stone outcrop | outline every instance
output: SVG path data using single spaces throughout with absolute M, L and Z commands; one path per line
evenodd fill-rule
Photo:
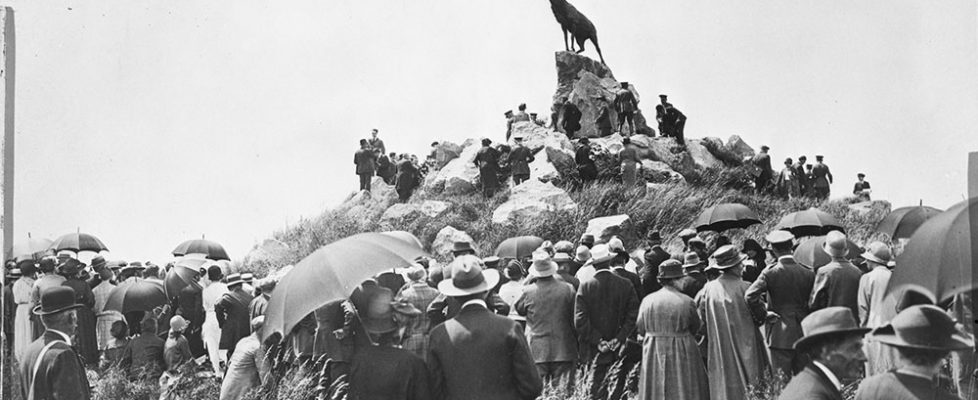
M 442 168 L 450 161 L 459 157 L 463 148 L 462 146 L 451 142 L 438 142 L 438 145 L 433 146 L 432 152 L 434 156 L 435 166 L 438 170 Z
M 546 181 L 560 177 L 559 171 L 575 168 L 574 159 L 574 146 L 568 138 L 562 133 L 553 131 L 530 122 L 518 122 L 513 125 L 513 133 L 512 138 L 523 137 L 523 144 L 534 153 L 534 161 L 530 164 L 531 178 Z M 510 146 L 516 143 L 511 139 Z
M 281 265 L 282 261 L 289 257 L 290 249 L 288 245 L 278 240 L 272 239 L 265 239 L 262 243 L 255 246 L 241 261 L 241 265 L 269 265 L 267 266 Z
M 577 205 L 564 190 L 557 187 L 550 183 L 545 183 L 535 179 L 531 179 L 512 189 L 509 200 L 499 206 L 492 214 L 492 222 L 499 224 L 505 223 L 512 218 L 529 218 L 538 216 L 546 211 L 572 211 L 576 209 Z
M 465 232 L 457 229 L 451 226 L 446 226 L 439 231 L 431 245 L 431 251 L 433 255 L 442 259 L 450 259 L 454 243 L 460 241 L 466 241 L 472 243 L 475 248 L 475 244 L 472 238 Z
M 398 203 L 391 206 L 385 211 L 381 217 L 381 222 L 389 222 L 416 218 L 423 215 L 433 218 L 437 218 L 443 214 L 451 207 L 451 203 L 440 201 L 428 200 L 421 203 Z
M 723 147 L 725 152 L 735 155 L 737 159 L 743 160 L 746 158 L 751 158 L 756 155 L 755 150 L 748 145 L 739 135 L 731 135 L 727 142 Z
M 720 167 L 722 164 L 708 149 L 700 140 L 691 139 L 686 139 L 686 150 L 696 167 L 705 169 L 708 168 Z
M 478 183 L 479 171 L 474 162 L 475 157 L 482 145 L 474 139 L 468 139 L 463 144 L 459 156 L 451 160 L 441 169 L 429 174 L 424 184 L 425 188 L 437 192 L 443 192 L 446 194 L 465 194 L 475 191 Z
M 582 112 L 581 125 L 581 130 L 576 133 L 575 137 L 598 137 L 599 133 L 595 123 L 603 108 L 608 107 L 612 125 L 617 128 L 618 116 L 614 109 L 613 103 L 621 86 L 607 66 L 585 56 L 570 52 L 557 52 L 555 56 L 558 81 L 557 89 L 553 97 L 553 104 L 558 112 L 558 121 L 562 121 L 564 104 L 572 103 Z M 639 110 L 635 116 L 635 127 L 638 133 L 652 134 L 654 130 L 648 126 L 644 116 Z M 629 85 L 629 89 L 639 101 L 639 94 L 633 85 Z
M 660 184 L 685 183 L 686 181 L 685 177 L 672 169 L 669 165 L 661 161 L 643 160 L 641 164 L 641 170 L 640 172 L 648 183 Z
M 610 216 L 600 217 L 589 220 L 584 234 L 591 234 L 598 240 L 606 241 L 615 235 L 619 235 L 630 221 L 630 217 L 624 214 Z

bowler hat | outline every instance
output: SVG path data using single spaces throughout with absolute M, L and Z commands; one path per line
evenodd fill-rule
M 580 239 L 580 243 L 585 244 L 593 245 L 595 243 L 595 239 L 594 235 L 590 234 L 583 234 Z
M 38 269 L 42 272 L 48 273 L 54 271 L 56 267 L 57 263 L 57 258 L 53 256 L 44 256 L 39 262 Z
M 823 247 L 824 251 L 831 256 L 836 257 L 845 257 L 848 253 L 848 247 L 846 235 L 844 233 L 837 231 L 831 231 L 826 235 Z
M 776 230 L 771 232 L 765 236 L 765 240 L 770 244 L 790 242 L 794 239 L 794 235 L 788 231 L 784 230 Z
M 687 252 L 684 256 L 684 261 L 682 267 L 685 268 L 691 268 L 699 266 L 702 262 L 699 256 L 696 252 Z
M 890 324 L 877 328 L 871 335 L 874 339 L 891 346 L 926 350 L 951 351 L 969 349 L 973 347 L 973 339 L 956 327 L 956 323 L 949 315 L 939 308 L 933 305 L 917 305 L 905 309 L 896 315 L 892 320 Z
M 458 241 L 453 243 L 452 253 L 475 252 L 471 245 L 468 241 Z
M 547 277 L 552 276 L 556 273 L 558 266 L 551 258 L 547 252 L 541 250 L 533 251 L 532 258 L 533 256 L 531 267 L 528 274 L 535 277 Z
M 463 255 L 455 259 L 450 266 L 451 270 L 451 279 L 442 280 L 438 285 L 438 290 L 447 296 L 457 297 L 469 295 L 488 291 L 496 286 L 500 278 L 497 270 L 493 269 L 484 269 L 484 264 L 479 258 L 473 255 Z
M 889 265 L 892 261 L 892 254 L 890 248 L 885 244 L 879 241 L 875 241 L 870 244 L 865 252 L 860 256 L 868 262 L 875 264 L 889 267 Z
M 660 264 L 659 269 L 659 273 L 656 279 L 671 279 L 683 277 L 684 275 L 682 270 L 683 268 L 682 264 L 678 261 L 674 259 L 669 259 Z
M 869 328 L 863 328 L 858 326 L 850 308 L 840 306 L 824 308 L 813 312 L 807 316 L 802 320 L 801 325 L 804 336 L 794 343 L 794 349 L 801 351 L 816 343 L 820 340 L 829 337 L 835 337 L 839 335 L 857 334 L 861 336 L 870 330 Z
M 82 307 L 82 305 L 75 302 L 75 292 L 72 288 L 65 286 L 54 286 L 42 290 L 40 294 L 40 304 L 33 309 L 33 314 L 42 316 L 54 314 Z
M 739 264 L 747 258 L 747 256 L 739 252 L 735 246 L 731 245 L 724 245 L 715 251 L 710 258 L 711 258 L 711 264 L 708 268 L 723 270 L 733 267 Z
M 244 282 L 240 273 L 234 273 L 227 276 L 226 286 L 229 287 L 236 285 L 243 284 Z

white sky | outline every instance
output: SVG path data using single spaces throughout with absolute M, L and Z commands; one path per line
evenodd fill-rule
M 522 102 L 546 116 L 555 84 L 553 53 L 564 46 L 547 1 L 333 1 L 311 0 L 279 1 L 10 1 L 16 12 L 17 46 L 15 238 L 31 234 L 52 238 L 77 229 L 98 235 L 113 251 L 110 257 L 164 262 L 176 243 L 203 235 L 223 243 L 233 258 L 243 256 L 253 244 L 302 216 L 314 216 L 357 188 L 351 156 L 370 128 L 378 127 L 390 151 L 424 153 L 431 141 L 503 135 L 502 112 Z M 877 196 L 900 206 L 923 202 L 943 208 L 961 200 L 966 190 L 966 152 L 978 150 L 978 54 L 975 1 L 882 0 L 853 2 L 724 0 L 708 1 L 576 0 L 575 4 L 596 24 L 605 58 L 619 79 L 634 83 L 647 101 L 641 107 L 649 114 L 656 94 L 663 92 L 688 116 L 688 137 L 741 135 L 755 148 L 768 143 L 777 166 L 784 157 L 823 153 L 837 178 L 834 193 L 849 193 L 857 171 L 866 172 Z

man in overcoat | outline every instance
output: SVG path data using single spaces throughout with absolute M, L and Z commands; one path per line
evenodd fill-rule
M 816 155 L 816 162 L 812 169 L 814 193 L 818 199 L 827 199 L 830 194 L 830 186 L 833 182 L 833 177 L 828 166 L 823 162 L 825 158 L 821 155 Z
M 800 372 L 794 376 L 779 396 L 779 400 L 807 399 L 820 400 L 842 400 L 841 390 L 844 381 L 858 378 L 862 371 L 862 364 L 866 358 L 862 349 L 862 338 L 869 329 L 859 327 L 850 311 L 844 307 L 831 307 L 813 312 L 804 319 L 801 325 L 804 336 L 794 344 L 795 351 L 809 355 L 811 362 Z
M 227 349 L 227 357 L 229 361 L 237 342 L 250 334 L 250 306 L 253 296 L 247 293 L 243 288 L 243 281 L 239 273 L 228 275 L 227 282 L 228 291 L 215 306 L 218 321 L 222 330 L 221 334 L 220 349 Z
M 859 316 L 858 303 L 858 292 L 862 272 L 846 258 L 848 251 L 846 234 L 836 231 L 827 233 L 823 248 L 831 257 L 831 262 L 818 269 L 816 276 L 809 303 L 809 307 L 812 311 L 831 306 L 841 306 L 848 307 L 852 312 L 853 316 Z
M 72 347 L 71 336 L 74 332 L 77 324 L 75 310 L 82 306 L 75 303 L 75 293 L 70 287 L 56 286 L 45 289 L 40 295 L 40 305 L 33 310 L 46 329 L 41 336 L 27 347 L 20 365 L 20 374 L 22 394 L 23 398 L 29 400 L 42 399 L 63 400 L 87 400 L 91 398 L 90 388 L 82 361 Z
M 523 145 L 523 137 L 518 136 L 514 138 L 516 144 L 510 153 L 509 159 L 513 177 L 514 185 L 518 185 L 523 182 L 529 179 L 530 173 L 529 163 L 534 162 L 534 157 L 532 151 Z
M 359 191 L 370 191 L 371 180 L 376 171 L 376 156 L 366 139 L 360 139 L 360 149 L 356 151 L 354 158 L 354 162 L 356 166 L 356 173 L 359 177 L 360 182 Z
M 573 386 L 577 356 L 577 345 L 573 322 L 575 291 L 572 285 L 556 278 L 559 267 L 544 250 L 533 252 L 533 263 L 528 274 L 535 279 L 531 283 L 523 287 L 523 293 L 514 306 L 518 314 L 526 317 L 526 335 L 533 358 L 541 378 L 545 380 L 565 380 L 569 388 Z
M 500 152 L 491 146 L 492 140 L 485 138 L 481 140 L 482 148 L 478 151 L 474 160 L 475 165 L 480 169 L 480 178 L 483 188 L 483 193 L 487 198 L 492 196 L 498 188 L 499 184 L 498 180 L 499 162 Z

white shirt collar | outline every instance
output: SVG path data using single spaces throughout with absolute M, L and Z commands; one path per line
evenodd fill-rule
M 842 386 L 841 382 L 839 380 L 830 369 L 821 363 L 817 361 L 813 361 L 813 364 L 820 369 L 823 373 L 830 381 L 837 390 L 841 390 Z
M 63 338 L 66 343 L 71 347 L 72 343 L 70 336 L 63 332 L 53 329 L 48 328 L 47 331 L 53 332 L 57 334 Z
M 611 272 L 612 272 L 610 268 L 606 268 L 608 269 L 595 270 L 595 275 L 599 273 L 606 272 L 610 273 Z
M 794 256 L 792 255 L 785 255 L 777 258 L 780 263 L 782 260 L 790 259 L 793 263 L 794 261 Z
M 474 299 L 468 301 L 463 304 L 461 308 L 465 308 L 467 306 L 471 304 L 477 304 L 486 309 L 488 309 L 486 301 L 482 299 Z

